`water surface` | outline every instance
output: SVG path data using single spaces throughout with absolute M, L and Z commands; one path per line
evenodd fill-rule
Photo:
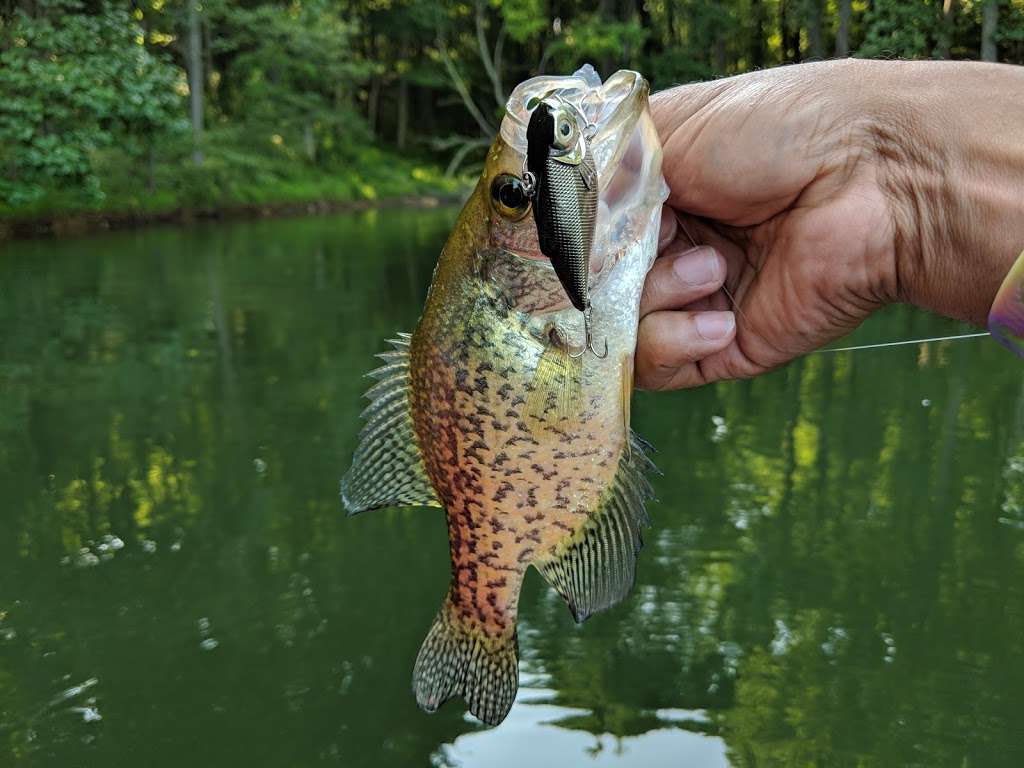
M 658 495 L 632 598 L 577 628 L 559 598 L 532 572 L 521 607 L 522 691 L 509 719 L 497 729 L 483 729 L 454 701 L 432 717 L 418 712 L 408 686 L 414 656 L 444 593 L 448 570 L 444 522 L 438 510 L 385 510 L 345 520 L 336 487 L 354 447 L 367 371 L 393 331 L 413 328 L 439 247 L 457 211 L 437 210 L 214 225 L 2 245 L 0 256 L 0 766 L 487 766 L 1020 766 L 1024 752 L 1024 367 L 987 339 L 811 357 L 756 381 L 637 398 L 633 425 L 659 448 Z M 868 342 L 957 332 L 949 323 L 904 310 L 873 318 L 853 339 Z

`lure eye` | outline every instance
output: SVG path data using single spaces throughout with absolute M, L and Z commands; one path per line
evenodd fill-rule
M 530 201 L 521 179 L 511 174 L 501 174 L 494 179 L 491 186 L 491 200 L 493 208 L 502 216 L 510 220 L 517 221 L 525 216 L 530 207 Z
M 576 122 L 566 110 L 562 109 L 555 112 L 555 132 L 553 144 L 557 148 L 564 151 L 570 150 L 574 148 L 578 139 L 578 127 Z

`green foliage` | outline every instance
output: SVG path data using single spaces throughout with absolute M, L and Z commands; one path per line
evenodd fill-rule
M 174 67 L 155 57 L 142 44 L 142 30 L 125 10 L 103 3 L 97 13 L 87 13 L 78 0 L 44 0 L 36 4 L 41 12 L 35 17 L 20 9 L 0 29 L 0 91 L 4 99 L 0 111 L 0 199 L 16 207 L 40 198 L 48 187 L 63 185 L 77 186 L 92 200 L 103 195 L 94 166 L 94 151 L 120 142 L 133 153 L 140 153 L 164 135 L 182 126 L 180 98 L 175 89 L 179 76 Z
M 613 62 L 622 58 L 628 59 L 640 49 L 647 37 L 647 33 L 636 19 L 611 21 L 598 13 L 585 13 L 563 28 L 563 32 L 551 47 L 552 60 L 556 68 L 571 72 L 590 59 L 599 62 Z
M 877 3 L 872 5 L 866 13 L 867 33 L 864 42 L 858 50 L 858 55 L 866 57 L 899 58 L 921 59 L 930 57 L 936 44 L 942 22 L 943 4 L 940 0 L 936 2 L 892 3 Z
M 539 73 L 569 73 L 588 60 L 605 76 L 622 66 L 645 72 L 654 89 L 828 55 L 838 48 L 864 57 L 979 58 L 983 0 L 871 0 L 649 0 L 633 3 L 526 0 L 252 0 L 134 0 L 131 12 L 111 0 L 9 0 L 0 10 L 0 215 L 98 207 L 164 207 L 230 204 L 324 194 L 348 199 L 370 189 L 410 193 L 424 187 L 410 172 L 429 168 L 476 169 L 500 120 L 509 91 L 522 80 Z M 1024 0 L 1002 0 L 994 37 L 1001 61 L 1024 63 Z M 187 66 L 198 67 L 203 86 L 202 119 L 190 132 Z M 848 24 L 839 24 L 841 6 L 849 9 Z
M 549 24 L 544 3 L 540 0 L 506 0 L 499 4 L 502 16 L 510 37 L 515 41 L 521 43 L 527 43 L 541 35 L 548 28 Z
M 349 52 L 354 28 L 331 10 L 331 3 L 315 0 L 286 7 L 270 4 L 249 8 L 223 2 L 212 11 L 211 20 L 221 31 L 213 46 L 213 53 L 227 62 L 222 73 L 223 82 L 230 84 L 230 112 L 241 117 L 247 128 L 267 134 L 271 132 L 303 141 L 308 160 L 314 160 L 321 148 L 337 156 L 340 144 L 365 144 L 370 138 L 365 123 L 352 104 L 351 84 L 365 78 L 371 68 L 367 63 L 354 61 Z

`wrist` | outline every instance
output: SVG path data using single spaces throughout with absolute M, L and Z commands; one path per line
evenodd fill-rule
M 884 94 L 874 110 L 872 135 L 881 183 L 892 210 L 895 298 L 956 318 L 983 325 L 997 290 L 1024 245 L 1024 70 L 1007 66 L 970 63 L 892 63 Z

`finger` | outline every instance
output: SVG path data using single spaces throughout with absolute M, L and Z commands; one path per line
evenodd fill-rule
M 663 311 L 649 314 L 639 324 L 636 360 L 636 383 L 640 388 L 658 390 L 694 387 L 706 383 L 698 361 L 722 350 L 732 342 L 735 332 L 735 317 L 730 311 L 684 312 Z
M 646 278 L 640 304 L 640 316 L 666 309 L 680 309 L 689 304 L 712 294 L 722 287 L 727 274 L 725 258 L 710 246 L 690 247 L 676 240 L 655 263 Z
M 687 243 L 709 245 L 725 257 L 728 273 L 727 284 L 731 292 L 735 292 L 737 282 L 744 273 L 752 269 L 756 272 L 759 250 L 751 242 L 748 232 L 719 224 L 715 224 L 695 216 L 677 213 L 678 239 Z
M 651 115 L 663 147 L 663 172 L 671 190 L 668 202 L 676 208 L 738 226 L 760 224 L 791 205 L 819 174 L 828 130 L 818 131 L 823 122 L 808 105 L 815 100 L 806 98 L 809 85 L 792 79 L 792 74 L 757 72 L 707 83 L 683 85 L 651 98 Z M 726 130 L 730 138 L 726 143 L 719 139 Z
M 659 254 L 675 239 L 678 227 L 677 217 L 674 211 L 667 206 L 662 205 L 661 214 L 658 247 Z
M 730 301 L 722 290 L 720 290 L 708 296 L 703 297 L 680 308 L 690 312 L 710 310 L 727 310 L 736 311 L 735 305 Z

